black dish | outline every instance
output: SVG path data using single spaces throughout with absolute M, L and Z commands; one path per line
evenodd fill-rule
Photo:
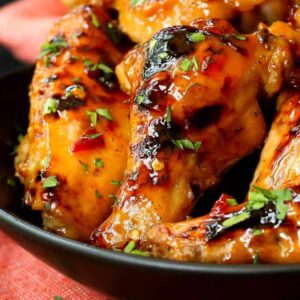
M 7 178 L 13 175 L 13 159 L 11 152 L 17 139 L 18 131 L 26 129 L 28 110 L 28 87 L 32 74 L 32 68 L 26 68 L 0 78 L 0 164 L 1 168 L 0 179 L 1 192 L 0 201 L 0 228 L 26 249 L 51 266 L 70 277 L 97 290 L 122 299 L 267 299 L 290 299 L 299 293 L 298 288 L 300 284 L 300 265 L 279 266 L 269 265 L 242 265 L 236 266 L 214 265 L 205 265 L 189 263 L 178 263 L 156 259 L 139 257 L 100 249 L 81 243 L 69 240 L 44 231 L 38 225 L 40 221 L 38 214 L 21 207 L 22 190 L 7 186 Z M 236 179 L 242 176 L 235 176 L 240 169 L 234 169 L 230 174 L 227 185 L 221 187 L 228 190 L 232 189 L 232 181 L 237 186 Z M 254 168 L 257 154 L 242 162 L 243 170 Z M 241 195 L 247 188 L 247 183 L 239 183 L 241 187 Z

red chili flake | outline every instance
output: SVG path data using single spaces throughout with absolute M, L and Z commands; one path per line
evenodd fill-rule
M 224 193 L 220 197 L 215 203 L 215 204 L 212 209 L 210 215 L 213 216 L 221 216 L 225 214 L 227 210 L 231 207 L 228 203 L 228 199 L 229 200 L 234 198 Z
M 71 152 L 75 153 L 75 152 L 91 150 L 96 148 L 101 147 L 104 145 L 103 134 L 99 133 L 94 129 L 88 131 L 73 143 L 70 149 Z

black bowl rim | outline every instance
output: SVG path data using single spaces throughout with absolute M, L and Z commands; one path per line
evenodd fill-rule
M 146 268 L 157 271 L 174 272 L 179 272 L 183 274 L 219 275 L 248 276 L 283 274 L 300 273 L 300 264 L 286 265 L 238 265 L 189 263 L 164 260 L 156 258 L 137 256 L 103 249 L 87 244 L 62 237 L 47 231 L 22 219 L 10 212 L 0 208 L 0 221 L 6 224 L 10 229 L 21 233 L 30 238 L 43 240 L 55 245 L 60 248 L 67 249 L 78 254 L 95 259 L 97 261 L 105 261 L 108 263 L 125 265 L 129 267 L 140 268 Z M 34 65 L 25 65 L 0 75 L 0 80 L 15 74 L 21 73 L 24 71 L 33 70 Z
M 61 248 L 67 249 L 80 255 L 87 256 L 96 260 L 102 261 L 106 261 L 107 263 L 127 265 L 128 267 L 141 268 L 147 268 L 153 271 L 178 272 L 189 274 L 224 275 L 238 275 L 242 276 L 261 275 L 300 273 L 300 264 L 288 265 L 221 265 L 193 263 L 177 262 L 148 257 L 144 257 L 126 254 L 103 249 L 87 244 L 80 242 L 71 240 L 57 235 L 40 228 L 28 222 L 21 219 L 15 215 L 0 208 L 0 220 L 13 229 L 24 234 L 24 236 L 31 238 L 44 240 Z

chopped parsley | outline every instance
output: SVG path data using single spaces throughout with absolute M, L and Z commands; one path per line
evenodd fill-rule
M 90 123 L 92 127 L 96 127 L 97 123 L 97 113 L 92 111 L 86 111 L 86 113 L 90 120 Z
M 259 258 L 259 254 L 257 252 L 253 257 L 253 264 L 260 264 Z
M 43 44 L 41 48 L 41 53 L 39 57 L 44 57 L 49 55 L 54 56 L 60 54 L 61 50 L 67 48 L 68 46 L 68 44 L 63 37 L 57 36 L 59 37 L 55 37 L 51 42 Z M 45 60 L 46 65 L 48 66 L 49 62 L 49 56 L 47 60 Z
M 97 28 L 101 27 L 100 26 L 100 23 L 97 17 L 93 12 L 91 15 L 91 20 L 93 25 Z
M 50 176 L 46 178 L 43 182 L 43 189 L 47 189 L 54 188 L 58 186 L 58 181 L 56 177 L 57 176 Z
M 236 39 L 241 41 L 245 41 L 247 38 L 246 36 L 239 34 L 226 34 L 222 37 L 226 40 L 228 40 L 232 37 Z
M 15 177 L 10 177 L 8 178 L 7 178 L 6 182 L 8 186 L 12 187 L 16 187 L 17 184 L 16 179 Z
M 102 117 L 110 121 L 113 121 L 113 118 L 109 110 L 105 108 L 98 108 L 96 111 L 97 114 Z
M 50 162 L 51 158 L 51 154 L 48 154 L 45 159 L 43 163 L 43 171 L 46 171 L 48 169 Z
M 94 162 L 95 166 L 99 168 L 104 167 L 104 165 L 103 160 L 99 158 L 95 158 Z
M 174 145 L 181 150 L 187 149 L 192 150 L 198 151 L 201 148 L 202 142 L 197 142 L 193 143 L 193 142 L 187 139 L 182 139 L 180 140 L 173 140 Z
M 199 32 L 195 32 L 195 33 L 190 34 L 188 38 L 189 38 L 189 40 L 195 43 L 198 43 L 203 41 L 204 39 L 205 41 L 205 36 L 204 34 Z
M 101 71 L 105 74 L 113 74 L 114 72 L 114 70 L 106 64 L 102 62 L 103 63 L 95 63 L 95 64 L 89 59 L 84 59 L 83 63 L 85 67 L 88 67 L 90 71 L 96 71 L 97 69 Z
M 147 0 L 130 0 L 130 6 L 133 7 L 144 4 Z
M 88 134 L 84 135 L 89 139 L 92 140 L 97 138 L 101 136 L 103 134 L 99 133 L 94 133 L 96 134 Z
M 96 197 L 97 199 L 98 197 L 98 199 L 103 197 L 103 195 L 96 189 L 95 193 Z
M 46 210 L 50 210 L 51 208 L 51 203 L 48 202 L 44 204 L 44 209 Z
M 143 95 L 138 95 L 136 98 L 137 102 L 139 105 L 143 104 L 146 97 Z
M 118 180 L 113 180 L 112 179 L 111 184 L 114 185 L 120 186 L 122 182 Z
M 171 106 L 167 106 L 166 113 L 166 122 L 169 129 L 171 127 L 172 115 L 172 111 Z
M 180 64 L 180 69 L 185 72 L 187 72 L 193 68 L 194 71 L 198 71 L 199 67 L 198 62 L 195 56 L 190 60 L 189 58 L 184 58 Z
M 132 240 L 131 240 L 124 249 L 124 253 L 136 255 L 143 256 L 148 256 L 150 255 L 149 252 L 137 250 L 136 247 L 136 242 Z
M 231 199 L 227 199 L 227 204 L 230 206 L 237 206 L 238 204 L 237 200 L 232 198 Z
M 254 228 L 252 231 L 253 236 L 258 236 L 263 234 L 263 230 L 258 228 Z
M 152 39 L 149 43 L 149 49 L 151 52 L 157 43 L 157 40 L 156 39 Z
M 252 186 L 253 190 L 249 192 L 249 201 L 247 205 L 247 209 L 251 211 L 252 210 L 258 210 L 264 208 L 267 203 L 272 202 L 275 204 L 277 215 L 278 220 L 284 220 L 288 211 L 288 205 L 285 204 L 286 201 L 290 201 L 293 199 L 291 191 L 287 189 L 279 190 L 267 190 L 256 186 Z
M 105 74 L 114 73 L 114 70 L 107 65 L 103 63 L 99 63 L 97 66 L 99 70 L 103 71 Z
M 60 296 L 55 296 L 54 295 L 53 300 L 62 300 L 64 299 Z
M 58 112 L 57 111 L 58 104 L 56 99 L 52 98 L 48 98 L 44 106 L 43 114 L 45 115 L 50 114 Z
M 92 62 L 90 59 L 84 59 L 83 62 L 84 66 L 89 67 L 94 64 Z
M 85 163 L 79 160 L 79 162 L 82 168 L 86 175 L 87 173 L 88 175 L 88 165 Z
M 233 34 L 233 37 L 238 40 L 244 41 L 248 38 L 246 36 L 239 34 Z
M 250 218 L 250 213 L 246 211 L 245 211 L 230 218 L 224 221 L 222 224 L 225 228 L 229 228 L 238 224 Z
M 252 211 L 256 211 L 264 208 L 267 204 L 271 202 L 275 205 L 277 214 L 277 220 L 283 221 L 287 215 L 288 209 L 288 205 L 285 204 L 286 201 L 292 201 L 292 195 L 291 191 L 287 189 L 279 190 L 267 190 L 256 186 L 252 186 L 252 191 L 249 192 L 249 200 L 245 210 L 239 213 L 224 221 L 222 224 L 225 228 L 229 228 L 250 219 Z M 258 232 L 256 229 L 255 234 L 256 232 L 256 236 Z
M 158 55 L 161 59 L 165 59 L 170 55 L 166 52 L 161 52 L 163 53 L 159 53 Z

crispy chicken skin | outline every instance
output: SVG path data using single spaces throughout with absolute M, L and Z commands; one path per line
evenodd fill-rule
M 201 1 L 189 0 L 154 0 L 138 1 L 136 5 L 132 5 L 133 2 L 128 0 L 115 0 L 113 6 L 119 11 L 120 17 L 120 23 L 121 29 L 129 35 L 135 42 L 142 43 L 146 42 L 156 33 L 160 30 L 167 27 L 177 25 L 188 25 L 194 20 L 201 18 L 218 18 L 228 20 L 236 19 L 240 23 L 240 27 L 248 32 L 254 30 L 260 21 L 269 22 L 282 19 L 287 15 L 290 5 L 290 1 L 286 0 L 205 0 Z
M 30 91 L 31 108 L 29 129 L 19 148 L 16 160 L 16 170 L 26 189 L 25 202 L 35 210 L 42 211 L 44 228 L 70 238 L 86 241 L 96 226 L 101 224 L 110 213 L 118 185 L 110 184 L 122 179 L 127 157 L 126 150 L 128 145 L 130 128 L 129 119 L 129 107 L 126 103 L 127 96 L 120 91 L 113 70 L 115 65 L 121 61 L 123 55 L 112 41 L 109 34 L 113 28 L 113 24 L 107 13 L 97 6 L 84 6 L 73 11 L 56 23 L 43 47 L 42 57 L 38 61 Z
M 245 36 L 237 33 L 226 21 L 216 20 L 198 20 L 190 26 L 175 26 L 163 30 L 147 43 L 131 51 L 116 70 L 123 89 L 130 93 L 133 104 L 131 115 L 131 137 L 129 157 L 125 180 L 118 193 L 118 203 L 113 209 L 112 215 L 103 223 L 93 236 L 93 243 L 108 248 L 123 248 L 130 239 L 138 240 L 140 244 L 144 243 L 146 230 L 157 223 L 171 222 L 184 220 L 191 211 L 196 200 L 204 191 L 218 183 L 222 174 L 241 158 L 250 153 L 262 144 L 266 134 L 265 122 L 258 103 L 258 94 L 263 93 L 265 99 L 279 91 L 285 77 L 292 65 L 289 43 L 284 38 L 273 36 L 265 31 Z
M 210 214 L 199 218 L 180 223 L 159 225 L 151 229 L 148 233 L 148 245 L 154 256 L 183 261 L 196 261 L 210 263 L 250 263 L 254 260 L 264 263 L 300 263 L 299 230 L 300 207 L 299 202 L 299 158 L 300 145 L 299 132 L 300 110 L 300 95 L 298 91 L 294 93 L 286 93 L 281 96 L 279 111 L 270 131 L 269 136 L 263 151 L 259 165 L 256 172 L 253 184 L 268 190 L 290 188 L 293 192 L 293 201 L 285 202 L 288 207 L 288 212 L 285 220 L 279 220 L 274 206 L 270 205 L 252 213 L 250 218 L 235 227 L 222 228 L 223 221 L 244 211 L 248 202 L 236 206 L 229 206 L 227 200 L 232 197 L 224 195 L 218 200 Z
M 177 25 L 188 25 L 193 21 L 200 18 L 218 18 L 228 20 L 234 20 L 241 30 L 248 32 L 256 30 L 258 23 L 262 21 L 270 24 L 274 21 L 279 20 L 284 20 L 287 16 L 292 5 L 290 0 L 201 0 L 146 0 L 142 1 L 122 0 L 63 0 L 66 4 L 72 6 L 85 3 L 98 3 L 106 6 L 115 8 L 119 13 L 120 29 L 130 36 L 132 40 L 138 43 L 143 43 L 149 40 L 156 33 L 160 30 L 167 27 Z

